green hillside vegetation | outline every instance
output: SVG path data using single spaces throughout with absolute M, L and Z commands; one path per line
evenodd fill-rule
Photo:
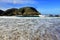
M 19 12 L 21 12 L 23 16 L 37 16 L 41 14 L 34 8 L 32 7 L 23 7 L 25 8 L 21 8 L 20 7 Z
M 18 9 L 14 8 L 10 8 L 12 9 L 9 9 L 5 11 L 7 17 L 8 16 L 14 16 L 18 14 Z
M 42 14 L 38 12 L 35 8 L 31 7 L 24 7 L 22 8 L 18 8 L 20 9 L 14 8 L 8 9 L 5 11 L 0 10 L 0 16 L 25 16 L 23 17 L 30 16 L 37 16 Z

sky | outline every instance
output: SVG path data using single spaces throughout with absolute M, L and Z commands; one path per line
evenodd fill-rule
M 11 8 L 15 8 L 28 7 L 33 7 L 37 10 L 42 14 L 60 14 L 60 0 L 0 0 L 0 9 L 2 10 L 6 10 Z

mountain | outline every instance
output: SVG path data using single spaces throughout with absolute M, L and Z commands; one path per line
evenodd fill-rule
M 15 17 L 18 13 L 18 9 L 14 8 L 12 8 L 5 11 L 5 12 L 7 16 L 14 16 L 15 14 Z
M 0 15 L 5 16 L 37 16 L 41 14 L 41 13 L 38 12 L 35 8 L 31 7 L 23 7 L 18 9 L 16 8 L 6 9 L 8 10 L 4 11 L 0 10 Z
M 21 12 L 23 16 L 33 16 L 36 15 L 34 16 L 39 15 L 42 14 L 38 12 L 35 8 L 31 7 L 22 7 L 24 8 L 20 8 L 19 11 L 20 12 Z
M 4 13 L 5 14 L 3 10 L 0 10 L 0 15 L 1 17 Z

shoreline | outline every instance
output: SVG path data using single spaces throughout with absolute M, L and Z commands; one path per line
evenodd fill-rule
M 0 16 L 0 18 L 9 18 L 18 19 L 22 18 L 20 19 L 39 19 L 37 18 L 42 19 L 51 19 L 56 18 L 60 19 L 60 17 L 24 17 L 12 16 Z

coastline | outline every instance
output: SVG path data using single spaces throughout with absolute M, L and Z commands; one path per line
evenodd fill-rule
M 39 19 L 37 18 L 42 19 L 51 19 L 56 18 L 60 18 L 60 17 L 24 17 L 12 16 L 0 16 L 0 18 L 12 18 L 16 19 L 14 18 L 18 19 L 22 18 L 20 19 Z

